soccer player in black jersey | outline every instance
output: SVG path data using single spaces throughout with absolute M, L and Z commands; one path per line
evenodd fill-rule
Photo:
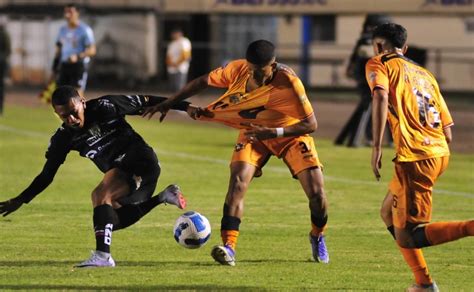
M 132 225 L 160 203 L 171 203 L 182 209 L 187 205 L 178 186 L 172 184 L 156 196 L 152 196 L 160 173 L 160 166 L 156 155 L 151 147 L 133 129 L 125 119 L 125 115 L 140 115 L 145 107 L 154 105 L 166 99 L 162 97 L 143 95 L 108 95 L 86 102 L 72 86 L 62 86 L 55 90 L 52 97 L 52 103 L 54 110 L 63 123 L 52 137 L 46 153 L 46 162 L 41 172 L 21 194 L 14 198 L 0 203 L 0 214 L 8 215 L 30 201 L 50 185 L 59 167 L 65 160 L 68 153 L 72 150 L 78 151 L 81 156 L 90 158 L 104 174 L 103 179 L 92 192 L 93 220 L 96 242 L 96 249 L 90 258 L 75 267 L 116 266 L 110 254 L 110 248 L 112 232 Z M 188 109 L 189 103 L 183 101 L 173 109 L 185 111 Z

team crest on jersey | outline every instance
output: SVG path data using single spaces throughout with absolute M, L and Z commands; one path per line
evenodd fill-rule
M 233 95 L 232 94 L 229 98 L 229 103 L 233 104 L 237 104 L 241 102 L 243 99 L 244 101 L 244 95 L 240 93 L 237 94 Z
M 95 136 L 101 136 L 101 131 L 99 126 L 97 125 L 95 125 L 88 130 L 90 134 L 90 135 Z

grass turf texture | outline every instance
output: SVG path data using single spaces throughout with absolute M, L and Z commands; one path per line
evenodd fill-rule
M 265 290 L 403 290 L 412 283 L 412 274 L 378 216 L 379 208 L 392 172 L 392 149 L 385 149 L 381 182 L 377 183 L 370 172 L 370 148 L 352 149 L 333 146 L 330 141 L 316 139 L 318 152 L 325 166 L 326 190 L 330 206 L 327 239 L 331 260 L 329 265 L 317 264 L 311 261 L 308 233 L 310 229 L 308 203 L 298 181 L 292 179 L 282 161 L 272 158 L 264 171 L 264 176 L 253 181 L 246 196 L 245 210 L 237 252 L 237 267 L 223 267 L 214 262 L 209 254 L 212 246 L 220 243 L 219 231 L 222 206 L 228 183 L 228 165 L 237 132 L 229 128 L 212 126 L 208 123 L 159 122 L 130 117 L 129 121 L 134 127 L 157 152 L 162 166 L 158 190 L 172 183 L 179 183 L 188 200 L 188 210 L 196 210 L 208 217 L 214 231 L 208 244 L 197 250 L 185 250 L 173 240 L 172 227 L 181 211 L 173 206 L 159 206 L 134 226 L 113 234 L 112 251 L 118 267 L 111 269 L 72 269 L 73 265 L 87 258 L 95 245 L 92 229 L 90 193 L 103 177 L 91 162 L 78 156 L 77 152 L 70 153 L 51 186 L 32 202 L 5 218 L 1 218 L 0 289 L 51 289 L 198 290 L 202 289 Z M 10 105 L 0 119 L 0 201 L 19 194 L 41 170 L 49 137 L 59 124 L 49 107 L 33 109 Z M 474 155 L 453 155 L 448 170 L 437 183 L 434 198 L 433 221 L 472 219 L 474 207 L 474 176 L 473 169 Z M 423 250 L 433 276 L 442 290 L 455 291 L 472 291 L 474 284 L 474 239 L 470 238 Z

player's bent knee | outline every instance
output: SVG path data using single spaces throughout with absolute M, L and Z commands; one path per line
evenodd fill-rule
M 109 193 L 104 190 L 99 186 L 93 190 L 93 191 L 91 195 L 93 206 L 97 206 L 111 203 L 111 199 Z

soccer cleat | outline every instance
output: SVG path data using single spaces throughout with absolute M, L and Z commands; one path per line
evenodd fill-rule
M 435 281 L 432 284 L 428 285 L 424 285 L 414 284 L 406 290 L 409 292 L 439 292 L 439 289 Z
M 99 251 L 93 251 L 91 257 L 80 264 L 73 266 L 78 268 L 91 267 L 115 267 L 115 262 L 111 256 L 112 255 Z
M 181 209 L 184 209 L 186 206 L 186 200 L 183 195 L 181 191 L 179 186 L 175 184 L 172 184 L 165 188 L 163 191 L 159 193 L 160 199 L 163 203 L 167 204 L 171 204 L 176 206 Z
M 310 232 L 309 237 L 312 249 L 312 255 L 314 259 L 316 262 L 325 263 L 329 263 L 329 256 L 327 248 L 325 242 L 325 238 L 323 234 L 322 234 L 318 236 L 313 236 Z
M 211 256 L 212 256 L 214 260 L 223 265 L 235 266 L 235 252 L 231 247 L 226 245 L 222 246 L 216 245 L 218 246 L 214 246 L 211 252 Z

